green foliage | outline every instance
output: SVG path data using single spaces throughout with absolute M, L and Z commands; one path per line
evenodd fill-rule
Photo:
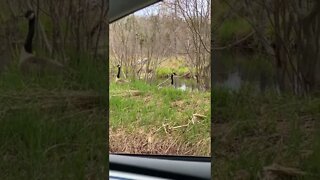
M 177 69 L 177 74 L 179 75 L 183 75 L 191 71 L 189 69 L 188 67 L 179 67 L 178 71 Z
M 164 67 L 160 67 L 156 70 L 156 74 L 158 78 L 165 77 L 173 73 L 174 69 L 173 71 L 173 68 Z
M 189 68 L 184 66 L 180 66 L 179 68 L 175 68 L 163 67 L 159 67 L 156 71 L 156 76 L 159 78 L 167 77 L 167 76 L 172 74 L 174 72 L 178 75 L 183 75 L 189 72 L 190 72 Z
M 224 22 L 218 30 L 217 34 L 217 38 L 218 38 L 220 42 L 224 44 L 229 42 L 233 40 L 237 37 L 241 37 L 247 34 L 252 30 L 250 24 L 244 19 L 240 18 L 236 18 L 234 19 L 229 19 L 229 20 Z

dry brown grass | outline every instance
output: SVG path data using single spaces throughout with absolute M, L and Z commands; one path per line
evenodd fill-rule
M 178 68 L 183 65 L 184 65 L 184 61 L 185 57 L 181 56 L 179 56 L 178 58 L 177 56 L 177 60 L 175 57 L 170 58 L 165 61 L 162 62 L 159 67 L 165 67 Z
M 186 142 L 181 140 L 181 138 L 175 136 L 170 133 L 164 134 L 158 134 L 154 132 L 158 130 L 151 130 L 148 132 L 141 130 L 138 132 L 133 133 L 127 132 L 123 130 L 124 128 L 119 129 L 115 130 L 110 129 L 109 134 L 110 132 L 109 141 L 109 151 L 112 153 L 120 153 L 143 154 L 171 155 L 198 155 L 209 156 L 209 152 L 204 152 L 204 149 L 210 149 L 210 139 L 204 139 L 196 143 Z M 207 146 L 209 148 L 203 148 Z

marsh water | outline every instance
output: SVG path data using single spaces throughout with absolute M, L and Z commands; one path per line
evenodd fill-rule
M 213 70 L 212 79 L 213 77 L 213 86 L 217 87 L 223 87 L 232 91 L 238 91 L 244 86 L 248 86 L 253 87 L 256 92 L 263 92 L 268 89 L 275 89 L 276 85 L 275 76 L 272 66 L 271 62 L 271 58 L 261 54 L 235 51 L 219 51 L 214 54 L 214 58 L 212 66 Z M 184 91 L 187 90 L 192 91 L 205 90 L 202 88 L 198 87 L 195 79 L 186 79 L 180 78 L 175 81 L 175 87 Z
M 213 86 L 217 86 L 224 87 L 231 90 L 235 91 L 239 91 L 241 87 L 250 85 L 249 86 L 254 88 L 258 92 L 263 92 L 267 89 L 275 89 L 275 84 L 274 73 L 273 71 L 270 57 L 264 55 L 253 53 L 248 53 L 236 51 L 219 51 L 214 54 L 214 58 L 212 66 L 213 68 L 213 72 L 212 77 L 214 82 Z
M 186 90 L 193 91 L 198 91 L 202 89 L 200 88 L 199 88 L 196 82 L 197 81 L 193 79 L 189 80 L 191 79 L 179 79 L 179 81 L 176 81 L 175 86 L 174 84 L 175 88 L 179 89 L 183 91 L 188 91 Z

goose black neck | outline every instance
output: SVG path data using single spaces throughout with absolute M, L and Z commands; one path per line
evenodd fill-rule
M 196 82 L 199 83 L 199 76 L 198 75 L 194 76 L 196 77 Z
M 171 74 L 171 85 L 173 85 L 174 84 L 173 79 L 173 74 Z
M 120 71 L 121 67 L 118 67 L 117 79 L 118 78 L 120 78 Z
M 34 35 L 35 29 L 35 18 L 34 18 L 30 20 L 29 21 L 29 26 L 28 33 L 24 46 L 26 52 L 31 53 L 32 53 L 32 40 Z

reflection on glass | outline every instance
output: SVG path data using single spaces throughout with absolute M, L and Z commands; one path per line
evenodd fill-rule
M 215 15 L 211 33 L 215 36 L 213 60 L 213 94 L 214 98 L 213 107 L 213 148 L 216 155 L 213 165 L 213 179 L 288 179 L 292 178 L 303 179 L 318 179 L 320 170 L 319 146 L 320 138 L 319 130 L 320 90 L 320 61 L 319 46 L 320 34 L 310 32 L 320 32 L 318 9 L 320 1 L 262 1 L 258 0 L 246 1 L 224 0 L 216 1 L 213 10 Z
M 81 179 L 85 177 L 91 179 L 107 176 L 107 161 L 105 157 L 107 142 L 105 142 L 106 132 L 105 107 L 107 106 L 106 83 L 108 43 L 107 1 L 58 1 L 52 0 L 36 1 L 13 0 L 15 1 L 0 1 L 1 10 L 0 15 L 0 123 L 1 160 L 0 164 L 1 170 L 0 179 L 65 179 Z

